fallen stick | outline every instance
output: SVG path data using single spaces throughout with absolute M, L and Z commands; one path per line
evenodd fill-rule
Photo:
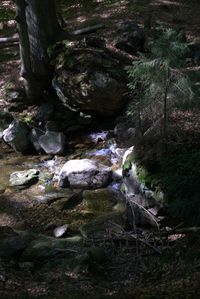
M 97 30 L 101 29 L 105 27 L 103 24 L 96 24 L 98 25 L 93 25 L 79 29 L 75 30 L 70 33 L 70 35 L 75 36 L 79 35 L 92 33 L 97 31 Z
M 8 43 L 19 42 L 19 37 L 15 36 L 17 37 L 1 37 L 0 39 L 0 43 Z

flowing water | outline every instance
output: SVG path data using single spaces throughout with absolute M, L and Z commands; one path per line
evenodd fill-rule
M 0 199 L 0 226 L 10 226 L 14 228 L 26 229 L 30 229 L 34 231 L 51 234 L 51 230 L 47 227 L 62 225 L 68 223 L 74 231 L 78 231 L 80 227 L 96 217 L 114 211 L 119 197 L 120 199 L 121 171 L 115 151 L 116 146 L 113 140 L 108 138 L 108 132 L 104 131 L 90 134 L 79 140 L 72 141 L 73 152 L 59 157 L 49 157 L 44 155 L 32 156 L 29 155 L 25 156 L 15 152 L 2 143 L 1 148 L 0 167 L 1 171 L 0 176 L 0 188 L 1 192 Z M 68 209 L 59 208 L 62 202 L 66 201 L 69 196 L 70 192 L 74 192 L 77 190 L 63 189 L 59 188 L 57 183 L 59 171 L 65 162 L 76 157 L 94 159 L 112 168 L 115 175 L 115 180 L 105 189 L 99 191 L 88 193 L 88 198 L 85 197 L 70 204 Z M 11 187 L 9 180 L 10 175 L 14 172 L 29 169 L 38 169 L 40 172 L 39 181 L 35 184 L 26 188 Z

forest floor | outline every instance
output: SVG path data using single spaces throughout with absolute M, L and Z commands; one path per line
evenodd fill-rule
M 146 299 L 152 298 L 196 299 L 200 297 L 200 238 L 195 234 L 182 234 L 173 236 L 163 243 L 161 255 L 150 253 L 140 243 L 136 254 L 135 243 L 127 242 L 116 248 L 116 254 L 112 256 L 112 260 L 106 264 L 104 273 L 91 273 L 86 271 L 82 273 L 61 272 L 56 266 L 46 272 L 34 271 L 26 265 L 20 265 L 15 262 L 0 261 L 0 298 L 4 299 L 15 298 L 47 298 L 51 299 L 78 298 L 137 298 Z M 62 14 L 66 25 L 66 29 L 70 31 L 79 28 L 98 23 L 103 23 L 106 27 L 98 33 L 107 38 L 108 43 L 112 44 L 115 37 L 114 25 L 121 20 L 133 20 L 142 27 L 149 14 L 145 1 L 87 0 L 61 0 L 58 8 Z M 189 42 L 200 41 L 200 17 L 200 5 L 199 1 L 176 0 L 178 1 L 151 0 L 150 11 L 152 18 L 152 27 L 159 21 L 172 26 L 178 25 L 184 28 Z M 13 105 L 5 100 L 5 87 L 14 82 L 18 82 L 20 65 L 18 45 L 14 44 L 0 50 L 0 110 L 8 109 Z M 200 101 L 197 97 L 195 104 L 184 111 L 176 111 L 173 116 L 174 123 L 183 130 L 186 135 L 191 137 L 186 141 L 192 144 L 200 135 Z M 0 36 L 6 36 L 16 34 L 14 15 L 15 7 L 13 1 L 2 0 L 0 6 Z M 199 78 L 200 65 L 194 65 L 191 70 Z M 7 281 L 5 281 L 2 273 L 6 273 Z M 13 114 L 27 113 L 23 111 Z M 5 146 L 0 150 L 5 152 Z M 6 224 L 1 221 L 1 226 Z

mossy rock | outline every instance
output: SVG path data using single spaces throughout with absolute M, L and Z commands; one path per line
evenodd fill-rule
M 88 238 L 97 239 L 104 239 L 104 238 L 106 234 L 110 229 L 112 225 L 111 224 L 113 223 L 118 225 L 122 227 L 124 227 L 126 223 L 125 214 L 122 212 L 111 212 L 103 215 L 101 215 L 90 221 L 86 224 L 81 227 L 80 230 L 81 233 L 84 237 Z
M 68 238 L 58 239 L 53 238 L 42 235 L 38 235 L 36 239 L 31 242 L 30 244 L 23 253 L 22 258 L 22 260 L 34 261 L 41 260 L 39 261 L 44 261 L 59 255 L 69 256 L 71 259 L 71 255 L 74 255 L 78 249 L 79 251 L 82 246 L 82 239 L 80 236 L 76 236 Z

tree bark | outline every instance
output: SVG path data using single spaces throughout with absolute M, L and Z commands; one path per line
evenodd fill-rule
M 35 102 L 43 96 L 45 90 L 49 90 L 51 88 L 51 84 L 53 69 L 50 65 L 47 50 L 50 44 L 54 44 L 62 31 L 57 20 L 56 12 L 54 0 L 16 0 L 17 8 L 17 14 L 16 18 L 18 26 L 20 45 L 21 67 L 21 75 L 24 79 L 25 87 L 28 99 L 32 102 Z

